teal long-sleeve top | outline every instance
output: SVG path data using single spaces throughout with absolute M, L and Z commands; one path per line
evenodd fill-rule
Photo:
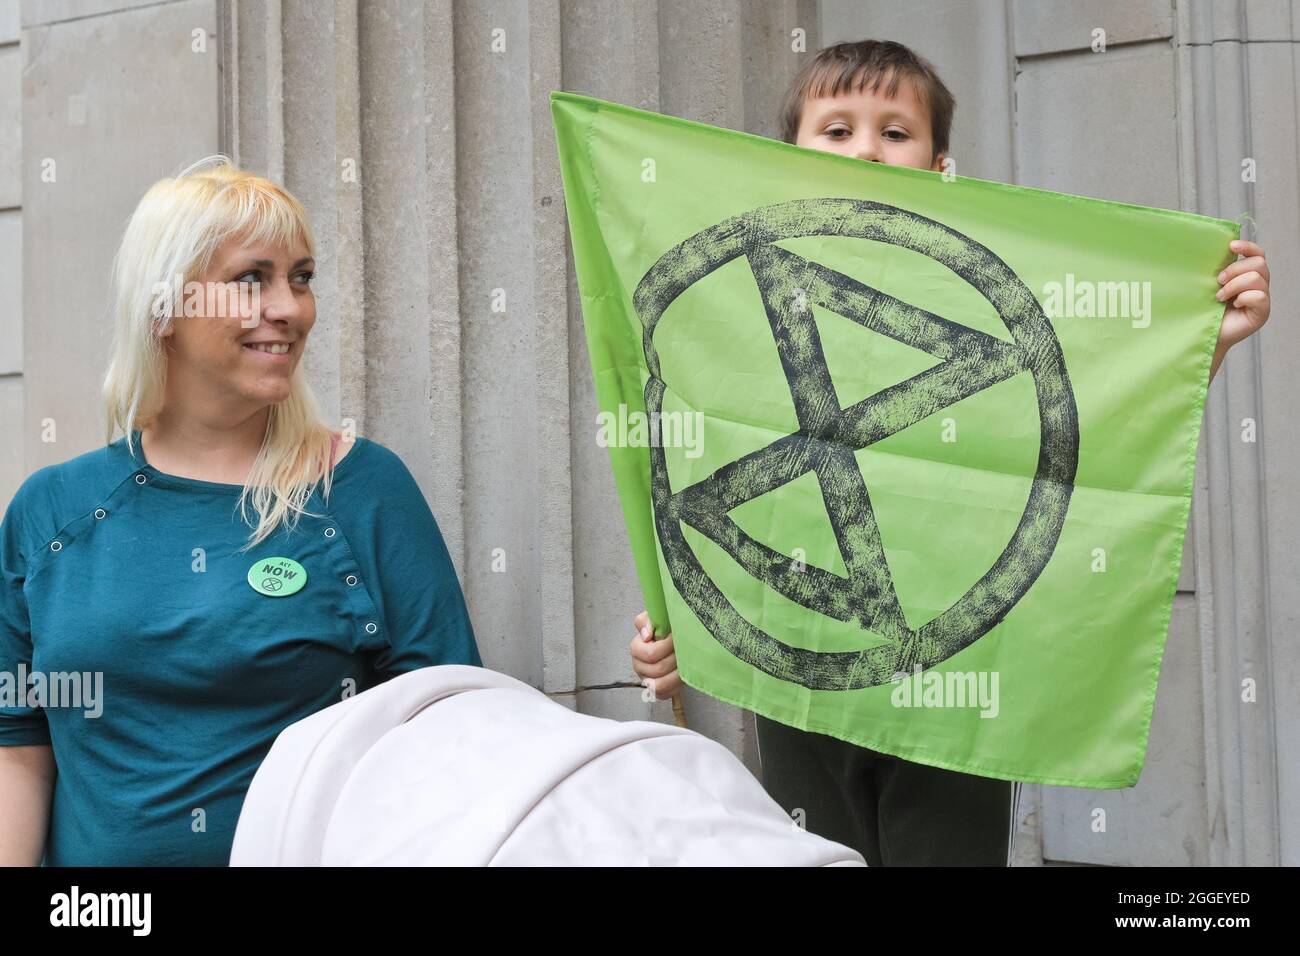
M 412 475 L 395 452 L 364 436 L 337 464 L 328 504 L 318 486 L 293 532 L 284 528 L 241 554 L 251 530 L 236 505 L 242 487 L 162 474 L 143 459 L 137 431 L 132 452 L 125 439 L 30 475 L 14 496 L 0 529 L 0 746 L 50 744 L 57 766 L 45 860 L 46 865 L 226 865 L 245 792 L 279 732 L 290 724 L 402 672 L 440 663 L 482 665 L 460 587 L 437 523 Z M 290 593 L 298 578 L 275 594 L 253 589 L 248 571 L 272 558 L 288 558 L 305 572 L 305 585 Z

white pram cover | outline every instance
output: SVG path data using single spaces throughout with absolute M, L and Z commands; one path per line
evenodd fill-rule
M 290 725 L 279 735 L 247 793 L 233 842 L 232 865 L 863 865 L 857 852 L 799 829 L 727 748 L 693 731 L 653 722 L 612 720 L 574 713 L 518 679 L 482 668 L 449 664 L 410 672 Z

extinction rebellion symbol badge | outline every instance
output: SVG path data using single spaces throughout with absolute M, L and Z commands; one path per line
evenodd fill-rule
M 665 389 L 654 337 L 659 322 L 680 293 L 736 257 L 746 257 L 762 299 L 799 424 L 798 430 L 719 468 L 703 481 L 671 489 L 664 449 L 656 437 L 650 446 L 653 515 L 662 552 L 676 589 L 707 629 L 731 654 L 770 675 L 816 690 L 853 690 L 887 683 L 894 674 L 940 663 L 985 635 L 1024 597 L 1050 560 L 1060 535 L 1073 489 L 1079 454 L 1078 414 L 1059 341 L 1034 296 L 1011 268 L 986 247 L 932 219 L 878 202 L 834 198 L 793 201 L 759 208 L 706 229 L 669 250 L 645 273 L 634 295 L 649 373 L 643 396 L 652 422 L 661 414 Z M 1021 519 L 1004 550 L 973 586 L 945 612 L 914 630 L 904 621 L 872 508 L 871 496 L 854 454 L 971 395 L 1024 372 L 1032 376 L 1041 431 L 1037 469 Z M 992 305 L 1012 337 L 1010 343 L 916 307 L 773 244 L 778 240 L 815 236 L 841 236 L 891 244 L 931 257 L 971 285 Z M 751 576 L 800 606 L 887 639 L 861 651 L 820 652 L 790 645 L 756 626 L 739 613 L 708 574 L 682 533 L 686 525 L 705 535 Z M 788 557 L 751 538 L 728 516 L 731 509 L 811 472 L 817 477 L 847 577 L 810 565 L 797 569 Z M 811 310 L 815 304 L 940 359 L 940 364 L 846 408 L 839 404 Z
M 272 597 L 285 597 L 301 591 L 306 582 L 306 571 L 300 563 L 286 557 L 270 557 L 260 559 L 249 568 L 247 578 L 249 585 L 260 594 Z

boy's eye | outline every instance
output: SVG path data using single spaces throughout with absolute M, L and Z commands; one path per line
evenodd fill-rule
M 851 137 L 851 131 L 845 127 L 835 127 L 827 130 L 826 135 L 833 139 Z
M 889 139 L 896 141 L 903 141 L 908 138 L 908 134 L 903 130 L 895 128 L 885 130 L 884 135 Z

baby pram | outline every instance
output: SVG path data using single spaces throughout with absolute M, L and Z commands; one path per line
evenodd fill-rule
M 727 748 L 693 731 L 653 722 L 617 721 L 577 714 L 520 681 L 486 669 L 459 665 L 424 668 L 398 677 L 289 726 L 280 734 L 248 790 L 234 839 L 230 865 L 862 865 L 857 852 L 799 829 Z

